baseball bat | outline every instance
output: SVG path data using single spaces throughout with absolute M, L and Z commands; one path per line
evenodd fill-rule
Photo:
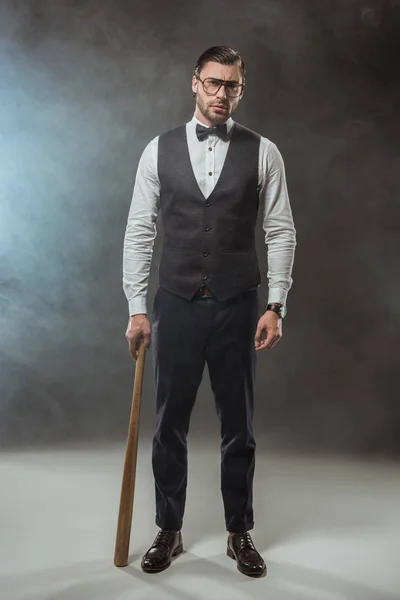
M 119 508 L 114 558 L 114 564 L 118 567 L 123 567 L 128 564 L 129 550 L 136 476 L 137 456 L 139 425 L 140 410 L 145 358 L 145 350 L 143 340 L 140 344 L 136 361 L 135 374 L 130 417 L 126 447 Z

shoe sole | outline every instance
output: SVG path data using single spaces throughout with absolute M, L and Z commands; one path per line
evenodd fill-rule
M 166 565 L 161 568 L 145 568 L 141 566 L 142 571 L 148 573 L 152 573 L 152 574 L 161 572 L 165 570 L 171 565 L 172 561 L 171 559 Z M 183 545 L 179 545 L 176 549 L 171 556 L 171 558 L 175 557 L 182 553 L 183 553 Z
M 266 573 L 267 569 L 266 566 L 261 573 L 254 573 L 254 571 L 248 571 L 239 567 L 238 563 L 234 554 L 230 548 L 228 546 L 227 551 L 227 556 L 236 561 L 237 566 L 237 570 L 243 574 L 252 577 L 260 577 L 262 576 Z

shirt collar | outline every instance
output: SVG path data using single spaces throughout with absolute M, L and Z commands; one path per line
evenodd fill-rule
M 194 114 L 193 117 L 191 121 L 191 124 L 194 129 L 197 124 L 203 125 L 201 126 L 206 127 L 206 125 L 199 120 Z M 229 134 L 234 124 L 234 122 L 232 118 L 230 116 L 226 123 L 228 132 Z

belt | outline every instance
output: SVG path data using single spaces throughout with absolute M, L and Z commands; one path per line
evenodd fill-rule
M 215 296 L 212 292 L 206 285 L 202 284 L 198 290 L 195 296 L 199 296 L 204 299 L 208 298 L 212 298 Z M 257 285 L 249 290 L 250 291 L 256 290 L 258 287 Z

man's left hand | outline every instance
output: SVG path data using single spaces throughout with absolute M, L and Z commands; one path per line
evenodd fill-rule
M 256 351 L 267 349 L 273 349 L 279 342 L 282 336 L 282 318 L 277 314 L 274 311 L 268 310 L 259 319 L 255 336 L 255 347 Z

